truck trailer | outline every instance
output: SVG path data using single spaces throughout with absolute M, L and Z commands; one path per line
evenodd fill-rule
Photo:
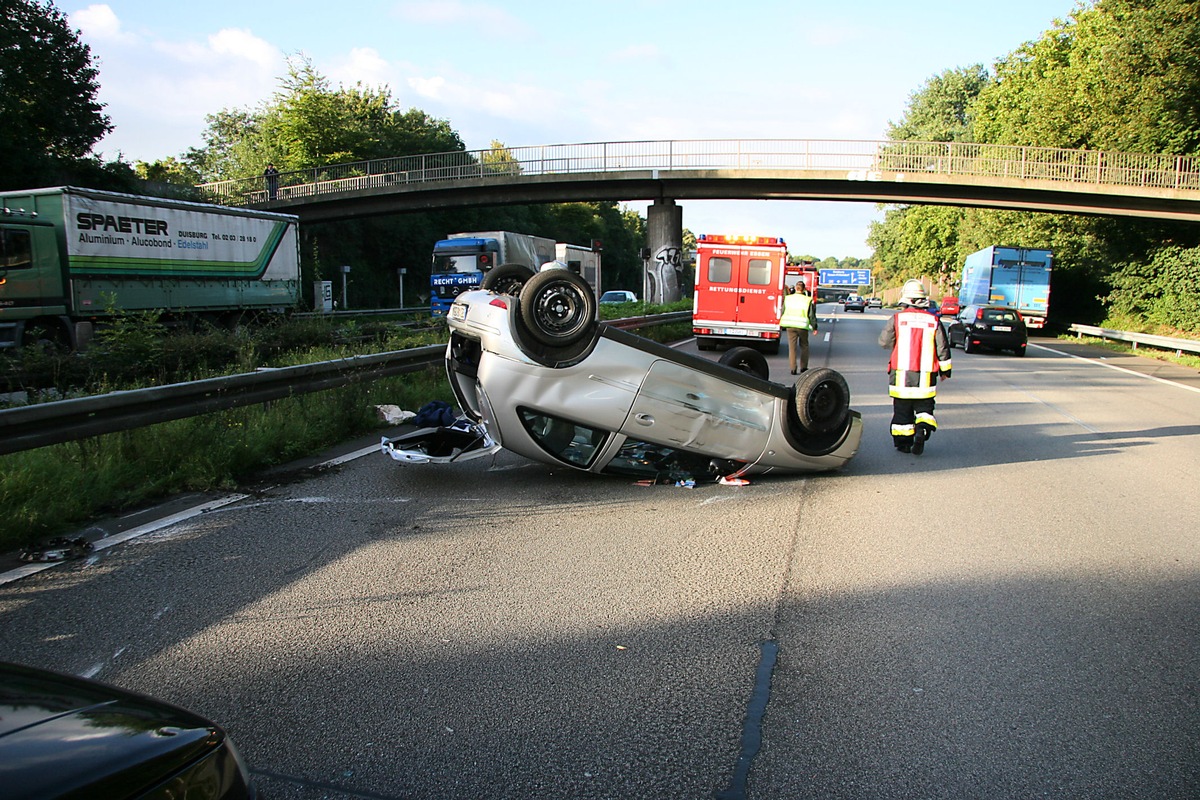
M 74 349 L 85 346 L 97 325 L 118 314 L 161 310 L 167 318 L 205 318 L 219 322 L 251 312 L 286 312 L 300 305 L 298 221 L 297 216 L 65 186 L 0 193 L 0 348 L 12 348 L 34 340 Z
M 586 279 L 596 293 L 600 291 L 600 255 L 597 249 L 557 242 L 550 238 L 505 231 L 454 233 L 434 244 L 431 272 L 431 315 L 444 316 L 459 293 L 481 286 L 485 273 L 498 265 L 513 264 L 524 266 L 536 273 L 546 264 L 557 261 Z
M 1028 328 L 1039 329 L 1045 326 L 1047 317 L 1053 256 L 1050 250 L 996 246 L 991 246 L 966 256 L 959 292 L 960 307 L 971 305 L 999 305 L 1018 309 Z

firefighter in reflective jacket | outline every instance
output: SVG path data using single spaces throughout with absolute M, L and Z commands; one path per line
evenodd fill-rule
M 815 303 L 809 294 L 805 283 L 802 278 L 795 285 L 792 293 L 784 296 L 780 326 L 787 330 L 790 371 L 792 375 L 797 375 L 797 348 L 800 356 L 800 372 L 808 370 L 809 354 L 809 331 L 815 332 L 818 328 Z
M 900 300 L 901 309 L 885 327 L 879 339 L 880 346 L 891 348 L 889 363 L 889 394 L 893 399 L 891 433 L 895 447 L 901 451 L 919 455 L 923 452 L 925 443 L 937 426 L 934 414 L 937 378 L 949 379 L 951 372 L 951 352 L 946 334 L 936 315 L 929 311 L 928 293 L 919 280 L 909 280 L 903 287 Z

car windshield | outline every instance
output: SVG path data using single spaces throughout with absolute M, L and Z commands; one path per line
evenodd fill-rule
M 985 309 L 982 316 L 983 322 L 996 323 L 1012 323 L 1017 321 L 1017 316 L 1015 312 L 1007 309 Z
M 436 274 L 457 273 L 467 273 L 479 270 L 476 254 L 464 254 L 460 255 L 434 255 L 432 272 Z

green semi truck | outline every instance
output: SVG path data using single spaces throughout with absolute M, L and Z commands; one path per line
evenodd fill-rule
M 167 320 L 206 319 L 219 324 L 257 312 L 287 312 L 300 304 L 298 221 L 296 216 L 71 187 L 55 187 L 24 191 L 0 192 L 0 350 L 38 341 L 75 349 L 84 348 L 97 326 L 115 314 L 160 310 Z

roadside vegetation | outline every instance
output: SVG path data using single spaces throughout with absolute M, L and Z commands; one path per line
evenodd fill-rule
M 0 456 L 0 551 L 15 550 L 49 536 L 63 535 L 106 515 L 124 513 L 181 493 L 232 490 L 268 470 L 386 427 L 375 407 L 390 404 L 413 412 L 432 399 L 455 403 L 442 366 L 415 373 L 31 450 Z M 347 322 L 321 318 L 294 320 L 256 329 L 167 334 L 154 313 L 131 317 L 101 333 L 94 348 L 74 355 L 29 349 L 0 357 L 0 369 L 7 391 L 42 400 L 88 395 L 253 371 L 260 367 L 283 367 L 446 342 L 445 322 L 433 321 L 413 327 L 368 320 Z M 665 306 L 634 304 L 601 307 L 604 320 L 691 309 L 687 301 Z M 690 322 L 639 329 L 638 334 L 664 341 L 686 338 L 691 332 Z
M 1185 163 L 1200 152 L 1200 17 L 1192 0 L 1095 0 L 1082 3 L 1035 39 L 985 65 L 951 66 L 912 92 L 903 117 L 888 128 L 893 141 L 953 142 L 1180 155 Z M 867 242 L 874 248 L 876 280 L 893 287 L 908 278 L 927 276 L 943 290 L 954 290 L 966 255 L 989 245 L 1051 249 L 1055 256 L 1049 322 L 1059 330 L 1074 322 L 1130 330 L 1161 323 L 1189 335 L 1200 335 L 1200 227 L 1196 223 L 936 206 L 888 205 L 882 222 L 874 223 Z

